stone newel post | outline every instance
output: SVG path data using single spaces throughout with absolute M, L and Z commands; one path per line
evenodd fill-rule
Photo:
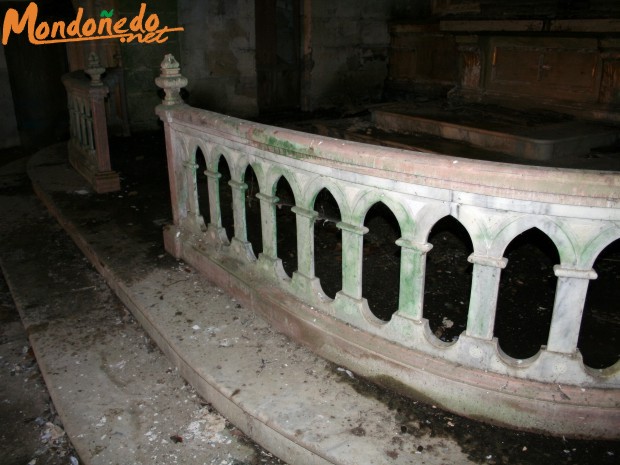
M 187 203 L 190 193 L 190 189 L 195 189 L 195 173 L 196 165 L 194 155 L 189 153 L 186 148 L 174 135 L 170 127 L 170 122 L 173 117 L 171 113 L 174 109 L 184 104 L 179 91 L 188 84 L 188 80 L 180 74 L 180 68 L 179 64 L 172 54 L 166 54 L 161 64 L 161 75 L 155 79 L 155 84 L 166 92 L 162 104 L 156 107 L 156 112 L 164 124 L 168 168 L 172 208 L 173 224 L 166 227 L 164 231 L 164 242 L 166 250 L 176 257 L 181 255 L 181 227 L 188 214 Z
M 97 54 L 93 52 L 91 52 L 88 58 L 88 67 L 84 71 L 90 76 L 91 80 L 91 86 L 97 87 L 98 86 L 103 86 L 103 83 L 101 79 L 101 75 L 105 72 L 105 68 L 101 66 L 99 58 Z
M 172 54 L 166 54 L 161 64 L 161 75 L 155 79 L 156 85 L 165 91 L 165 99 L 161 102 L 165 105 L 171 105 L 182 104 L 183 101 L 180 95 L 180 89 L 184 87 L 188 84 L 188 80 L 180 74 L 180 67 L 178 62 Z

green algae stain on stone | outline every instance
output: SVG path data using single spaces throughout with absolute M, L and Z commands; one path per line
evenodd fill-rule
M 273 136 L 270 136 L 267 140 L 267 144 L 272 147 L 278 149 L 277 153 L 284 155 L 288 155 L 294 158 L 305 158 L 300 152 L 300 150 L 304 150 L 306 148 L 301 148 L 290 142 Z

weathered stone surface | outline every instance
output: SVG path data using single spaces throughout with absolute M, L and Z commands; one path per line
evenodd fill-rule
M 619 396 L 618 363 L 598 373 L 583 366 L 576 344 L 592 263 L 606 246 L 620 238 L 618 227 L 619 173 L 584 172 L 468 160 L 444 155 L 402 151 L 354 143 L 270 127 L 191 108 L 167 110 L 159 106 L 158 113 L 167 126 L 174 227 L 165 232 L 174 254 L 183 257 L 228 291 L 267 317 L 275 326 L 332 360 L 346 365 L 368 376 L 385 375 L 457 412 L 522 428 L 561 434 L 615 437 Z M 197 146 L 201 147 L 207 168 L 217 172 L 220 155 L 226 159 L 231 175 L 231 186 L 242 185 L 246 168 L 251 162 L 264 199 L 273 194 L 282 175 L 286 178 L 294 195 L 297 220 L 298 265 L 293 280 L 284 279 L 242 250 L 199 228 L 195 174 L 187 169 L 194 166 Z M 505 264 L 503 253 L 514 238 L 532 228 L 538 228 L 555 243 L 560 258 L 559 277 L 548 344 L 529 360 L 517 360 L 502 353 L 492 332 L 500 270 Z M 462 223 L 474 245 L 470 261 L 474 266 L 467 330 L 456 342 L 443 343 L 430 333 L 427 320 L 420 313 L 421 300 L 408 303 L 407 298 L 423 299 L 425 242 L 433 225 L 448 215 Z M 385 204 L 395 216 L 402 233 L 398 245 L 411 250 L 402 256 L 401 279 L 414 289 L 403 289 L 398 310 L 387 323 L 376 320 L 361 292 L 365 213 L 378 202 Z M 337 226 L 342 232 L 342 289 L 333 300 L 324 298 L 313 274 L 312 228 L 308 226 L 315 197 L 325 187 L 338 203 L 341 219 Z M 273 206 L 263 202 L 265 214 L 262 232 L 264 249 L 276 254 Z M 221 225 L 218 196 L 209 196 L 212 227 Z M 235 211 L 234 237 L 244 241 L 247 225 Z M 571 391 L 561 403 L 556 402 L 557 384 Z M 212 192 L 217 190 L 217 176 L 207 178 Z M 578 417 L 589 417 L 587 433 Z

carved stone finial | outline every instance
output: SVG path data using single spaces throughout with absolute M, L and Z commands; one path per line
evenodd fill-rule
M 166 54 L 161 64 L 161 75 L 155 79 L 156 85 L 165 91 L 165 96 L 162 102 L 165 105 L 171 105 L 182 104 L 183 101 L 180 95 L 180 89 L 186 86 L 188 82 L 187 78 L 181 75 L 179 64 L 172 54 Z
M 101 75 L 105 72 L 105 68 L 101 66 L 98 55 L 94 52 L 91 52 L 88 58 L 88 68 L 84 71 L 91 77 L 91 86 L 102 86 L 103 84 L 101 79 Z

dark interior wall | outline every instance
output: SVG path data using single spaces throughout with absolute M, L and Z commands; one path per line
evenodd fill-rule
M 188 78 L 189 104 L 237 116 L 248 117 L 256 116 L 265 106 L 281 107 L 275 99 L 286 100 L 285 107 L 312 110 L 328 107 L 354 106 L 379 100 L 382 95 L 384 82 L 387 76 L 387 63 L 389 39 L 388 22 L 397 17 L 424 18 L 430 15 L 430 0 L 297 0 L 296 10 L 299 15 L 299 38 L 294 51 L 298 56 L 287 61 L 298 64 L 300 72 L 296 74 L 282 60 L 289 51 L 280 50 L 271 57 L 257 56 L 265 52 L 261 45 L 261 40 L 270 40 L 267 28 L 262 31 L 256 20 L 265 21 L 269 12 L 264 10 L 265 5 L 272 7 L 276 15 L 284 9 L 285 1 L 227 0 L 207 0 L 203 1 L 179 0 L 179 21 L 186 29 L 181 35 L 181 64 L 184 75 Z M 285 75 L 302 82 L 293 86 L 281 78 Z M 292 102 L 290 96 L 299 91 L 301 102 Z M 291 43 L 275 41 L 277 48 Z M 268 62 L 275 59 L 272 73 Z M 272 40 L 279 32 L 275 29 Z
M 295 109 L 300 107 L 301 60 L 300 51 L 301 33 L 300 0 L 255 0 L 256 63 L 257 79 L 257 97 L 260 114 L 277 112 L 281 109 Z
M 20 140 L 15 112 L 14 102 L 10 85 L 7 65 L 3 46 L 0 49 L 0 106 L 3 110 L 0 114 L 0 148 L 5 148 L 20 145 Z
M 499 0 L 312 0 L 297 0 L 300 39 L 295 44 L 298 56 L 290 60 L 285 70 L 277 52 L 266 57 L 261 42 L 266 36 L 268 41 L 279 35 L 277 23 L 272 35 L 261 36 L 261 27 L 270 13 L 264 8 L 273 6 L 276 12 L 289 0 L 178 0 L 178 23 L 186 29 L 179 35 L 181 68 L 188 80 L 189 104 L 241 117 L 253 117 L 267 107 L 301 108 L 306 111 L 329 107 L 350 108 L 378 101 L 385 97 L 390 67 L 390 26 L 397 22 L 424 23 L 425 37 L 418 45 L 417 71 L 423 78 L 415 92 L 444 92 L 455 84 L 458 64 L 455 54 L 450 52 L 453 39 L 433 33 L 433 25 L 446 18 L 479 18 L 520 19 L 532 17 L 610 17 L 620 12 L 620 2 L 613 0 L 528 0 L 510 2 Z M 439 50 L 429 47 L 435 43 L 440 43 Z M 290 63 L 300 67 L 297 75 Z M 276 50 L 281 45 L 275 40 Z M 263 25 L 263 32 L 270 30 Z
M 551 0 L 508 2 L 485 0 L 433 0 L 429 17 L 422 21 L 412 19 L 393 23 L 390 27 L 391 38 L 389 75 L 386 84 L 386 96 L 393 99 L 424 99 L 449 96 L 454 101 L 461 100 L 488 103 L 521 108 L 540 108 L 574 114 L 585 118 L 617 123 L 620 105 L 620 28 L 617 21 L 620 16 L 620 2 L 607 0 L 575 1 Z
M 60 77 L 68 70 L 65 44 L 34 45 L 29 42 L 26 34 L 12 34 L 9 38 L 7 45 L 3 47 L 6 60 L 6 73 L 0 74 L 0 80 L 8 77 L 17 125 L 22 145 L 29 147 L 41 147 L 66 138 L 68 134 L 68 114 L 66 96 Z M 66 20 L 73 16 L 70 0 L 45 0 L 37 3 L 39 10 L 38 19 L 47 21 Z M 6 11 L 11 7 L 22 13 L 28 4 L 23 2 L 0 2 L 0 17 L 4 18 Z
M 128 110 L 131 129 L 135 131 L 158 128 L 158 119 L 153 109 L 162 101 L 153 80 L 160 74 L 160 65 L 166 53 L 172 53 L 178 60 L 180 55 L 179 41 L 181 36 L 185 32 L 174 32 L 167 35 L 168 39 L 164 44 L 142 44 L 137 41 L 120 44 L 122 65 L 124 69 L 124 75 Z M 177 0 L 159 0 L 155 2 L 144 2 L 144 0 L 116 0 L 118 11 L 114 16 L 133 18 L 139 13 L 141 3 L 146 3 L 146 17 L 153 13 L 158 15 L 160 26 L 176 27 L 180 26 L 177 14 Z M 181 60 L 182 73 L 184 64 Z
M 448 15 L 455 15 L 463 17 L 470 17 L 499 19 L 504 18 L 532 18 L 537 17 L 560 18 L 579 18 L 577 19 L 607 17 L 620 14 L 620 2 L 616 0 L 519 0 L 515 1 L 495 0 L 431 0 L 432 14 L 439 16 Z
M 312 24 L 311 28 L 312 66 L 308 91 L 309 108 L 351 106 L 380 99 L 383 85 L 387 72 L 387 54 L 389 42 L 389 36 L 387 24 L 390 18 L 391 4 L 387 1 L 367 0 L 335 1 L 325 0 L 312 0 Z
M 183 75 L 190 81 L 187 87 L 189 94 L 188 101 L 191 105 L 246 118 L 258 114 L 257 93 L 255 17 L 254 0 L 208 0 L 202 1 L 178 0 L 179 23 L 186 29 L 180 36 L 181 45 L 180 60 Z
M 384 95 L 384 85 L 388 74 L 390 37 L 389 25 L 395 21 L 409 20 L 416 21 L 427 21 L 431 14 L 431 0 L 349 0 L 343 1 L 311 0 L 312 21 L 310 29 L 311 60 L 305 83 L 307 108 L 311 110 L 318 108 L 331 107 L 354 110 L 359 106 L 380 101 Z

